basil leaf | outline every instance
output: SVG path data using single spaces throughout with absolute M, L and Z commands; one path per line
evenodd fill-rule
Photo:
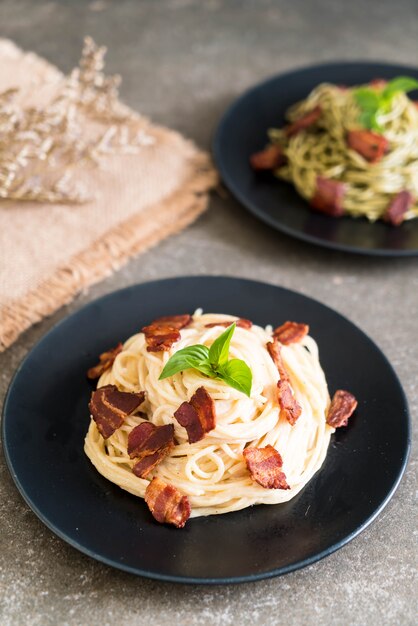
M 406 93 L 413 90 L 418 89 L 418 80 L 413 78 L 404 76 L 400 76 L 395 78 L 388 82 L 388 83 L 383 90 L 382 95 L 383 99 L 391 99 L 396 93 L 401 92 Z
M 240 391 L 249 397 L 250 397 L 252 385 L 252 372 L 248 365 L 243 361 L 239 359 L 232 359 L 218 370 L 218 377 L 220 378 L 230 386 Z
M 214 341 L 209 350 L 209 361 L 215 368 L 224 366 L 228 362 L 228 358 L 230 342 L 233 334 L 236 327 L 236 323 L 234 322 Z
M 354 91 L 354 96 L 357 104 L 363 111 L 367 111 L 373 113 L 377 112 L 380 104 L 380 95 L 376 91 L 369 88 L 359 88 Z
M 360 123 L 366 128 L 371 130 L 380 131 L 380 133 L 383 129 L 381 125 L 379 124 L 376 113 L 372 113 L 367 111 L 364 111 L 360 114 L 359 119 Z
M 374 90 L 366 87 L 362 87 L 354 91 L 354 96 L 357 104 L 361 111 L 359 118 L 360 122 L 365 128 L 375 130 L 382 130 L 377 120 L 377 116 L 381 102 L 381 96 Z
M 162 371 L 159 377 L 160 380 L 164 379 L 184 370 L 192 368 L 197 370 L 211 378 L 217 378 L 223 381 L 230 386 L 250 396 L 252 384 L 252 373 L 250 368 L 244 361 L 237 359 L 228 360 L 230 342 L 234 331 L 236 327 L 235 321 L 215 340 L 210 348 L 200 344 L 191 346 L 177 351 L 168 361 Z
M 382 128 L 378 121 L 378 115 L 388 113 L 391 109 L 393 96 L 397 93 L 402 92 L 407 92 L 418 88 L 418 80 L 408 77 L 400 76 L 388 82 L 383 90 L 379 91 L 368 87 L 360 87 L 354 91 L 354 96 L 357 104 L 361 110 L 359 118 L 360 123 L 365 127 L 373 130 L 382 131 Z
M 162 371 L 159 377 L 159 381 L 186 369 L 192 368 L 199 369 L 208 359 L 209 350 L 206 346 L 198 344 L 199 345 L 193 345 L 177 351 L 168 361 Z
M 211 378 L 215 378 L 217 377 L 217 373 L 216 372 L 207 360 L 198 364 L 196 364 L 192 367 L 200 372 Z
M 363 127 L 364 126 L 367 129 L 378 129 L 380 128 L 377 122 L 375 113 L 367 111 L 363 111 L 360 115 L 359 117 L 359 121 Z

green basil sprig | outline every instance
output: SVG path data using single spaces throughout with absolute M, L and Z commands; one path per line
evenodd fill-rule
M 389 81 L 382 90 L 378 90 L 371 87 L 360 87 L 354 91 L 354 96 L 357 104 L 361 110 L 359 121 L 366 128 L 377 131 L 383 130 L 378 120 L 379 115 L 387 113 L 391 110 L 393 97 L 400 92 L 406 93 L 413 90 L 418 89 L 418 82 L 415 78 L 400 76 Z
M 209 348 L 207 346 L 199 344 L 187 347 L 176 352 L 169 360 L 161 372 L 159 379 L 164 379 L 184 370 L 192 368 L 197 370 L 211 378 L 223 380 L 228 385 L 242 392 L 250 397 L 252 384 L 252 373 L 250 368 L 243 360 L 237 359 L 228 360 L 230 342 L 236 327 L 235 321 L 217 338 Z

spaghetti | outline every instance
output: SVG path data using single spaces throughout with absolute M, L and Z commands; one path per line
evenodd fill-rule
M 395 225 L 418 216 L 418 112 L 417 103 L 410 100 L 404 91 L 393 91 L 390 101 L 386 99 L 386 106 L 373 117 L 362 109 L 361 102 L 378 102 L 387 83 L 383 81 L 374 81 L 368 85 L 350 88 L 324 83 L 316 87 L 307 98 L 289 108 L 286 114 L 289 124 L 283 128 L 269 130 L 270 145 L 266 150 L 253 156 L 251 161 L 255 169 L 273 169 L 276 176 L 293 184 L 299 194 L 311 203 L 314 208 L 334 216 L 345 214 L 355 217 L 363 216 L 372 222 L 381 218 Z M 267 168 L 262 161 L 262 155 L 271 163 Z M 393 81 L 410 80 L 399 78 Z M 363 100 L 358 96 L 365 93 Z
M 122 426 L 104 440 L 92 418 L 85 442 L 85 453 L 101 474 L 130 493 L 143 498 L 151 480 L 157 478 L 188 496 L 192 517 L 235 511 L 258 503 L 273 504 L 284 502 L 294 497 L 321 467 L 334 429 L 325 422 L 330 402 L 326 381 L 319 362 L 317 343 L 307 334 L 300 342 L 281 346 L 281 356 L 295 397 L 301 408 L 301 415 L 293 426 L 279 414 L 276 394 L 279 372 L 266 346 L 272 339 L 272 329 L 254 325 L 250 328 L 236 327 L 229 349 L 230 357 L 244 360 L 252 369 L 252 388 L 250 398 L 220 380 L 207 377 L 195 369 L 188 369 L 159 381 L 162 369 L 174 352 L 195 344 L 211 345 L 225 329 L 215 323 L 234 322 L 234 317 L 217 314 L 203 314 L 198 310 L 187 327 L 181 329 L 181 337 L 169 350 L 158 352 L 148 351 L 145 335 L 141 332 L 128 339 L 108 370 L 100 376 L 98 387 L 113 384 L 122 392 L 146 391 L 146 399 L 140 410 L 146 413 L 147 420 L 157 426 L 174 424 L 176 444 L 146 479 L 132 473 L 134 462 L 127 453 L 129 433 L 139 424 L 146 421 L 144 413 L 128 416 Z M 203 385 L 213 400 L 216 410 L 216 426 L 199 441 L 190 445 L 185 429 L 172 417 L 179 406 L 190 398 Z M 242 452 L 250 446 L 264 447 L 271 446 L 280 453 L 289 489 L 266 489 L 252 480 Z

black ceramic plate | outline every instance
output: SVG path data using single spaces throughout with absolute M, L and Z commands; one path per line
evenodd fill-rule
M 286 573 L 317 561 L 347 543 L 370 523 L 388 502 L 399 482 L 407 460 L 409 445 L 409 423 L 406 399 L 395 373 L 384 356 L 372 341 L 350 322 L 332 310 L 305 296 L 267 284 L 225 277 L 184 277 L 134 286 L 114 293 L 88 305 L 58 324 L 31 351 L 15 375 L 5 403 L 3 422 L 3 444 L 8 465 L 16 485 L 29 506 L 52 531 L 77 549 L 107 564 L 137 574 L 162 580 L 204 583 L 243 582 Z M 324 466 L 301 493 L 289 503 L 273 506 L 258 506 L 230 514 L 193 519 L 181 530 L 156 523 L 142 500 L 128 494 L 102 477 L 93 467 L 83 451 L 83 441 L 89 422 L 87 405 L 91 391 L 85 372 L 103 350 L 126 338 L 157 316 L 194 311 L 198 306 L 208 311 L 225 312 L 248 318 L 261 325 L 295 319 L 309 323 L 320 348 L 321 360 L 331 392 L 340 387 L 350 389 L 359 399 L 358 410 L 349 427 L 340 430 L 333 438 Z
M 308 67 L 274 77 L 244 93 L 227 111 L 218 128 L 214 141 L 214 156 L 224 182 L 235 197 L 254 215 L 275 229 L 308 242 L 335 249 L 365 254 L 387 256 L 418 255 L 418 220 L 409 221 L 399 227 L 392 227 L 382 222 L 371 224 L 365 218 L 355 219 L 348 217 L 336 219 L 313 212 L 305 200 L 298 195 L 293 186 L 270 175 L 253 173 L 249 165 L 249 156 L 264 147 L 267 142 L 267 129 L 284 125 L 284 113 L 290 105 L 306 97 L 313 88 L 322 82 L 351 85 L 364 83 L 376 77 L 388 79 L 401 75 L 409 75 L 418 78 L 418 68 L 378 63 L 345 62 Z

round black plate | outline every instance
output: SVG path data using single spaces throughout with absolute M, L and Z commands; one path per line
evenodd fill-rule
M 228 110 L 221 121 L 214 139 L 214 156 L 224 182 L 231 192 L 251 213 L 277 230 L 308 242 L 335 249 L 364 254 L 387 256 L 418 255 L 418 219 L 407 222 L 399 227 L 392 227 L 382 222 L 370 223 L 364 218 L 358 219 L 347 217 L 336 219 L 313 212 L 304 199 L 299 196 L 291 184 L 281 181 L 270 174 L 257 174 L 249 167 L 249 156 L 264 147 L 267 142 L 267 129 L 284 125 L 284 113 L 290 105 L 306 97 L 314 87 L 323 82 L 351 85 L 365 83 L 376 77 L 389 79 L 402 74 L 418 78 L 418 68 L 378 63 L 342 62 L 309 67 L 273 77 L 244 93 Z
M 346 319 L 316 301 L 291 291 L 259 282 L 223 277 L 183 277 L 138 285 L 113 293 L 86 306 L 57 325 L 31 351 L 18 370 L 9 390 L 3 415 L 3 444 L 8 465 L 16 485 L 29 506 L 51 530 L 74 547 L 102 562 L 133 573 L 162 580 L 201 583 L 243 582 L 286 573 L 314 562 L 341 547 L 368 525 L 386 504 L 397 486 L 406 464 L 409 446 L 409 421 L 406 399 L 395 373 L 382 353 L 367 336 Z M 258 506 L 234 513 L 190 520 L 184 529 L 179 530 L 156 523 L 142 500 L 127 493 L 102 477 L 93 467 L 83 451 L 83 441 L 90 420 L 87 405 L 92 388 L 84 375 L 103 350 L 128 337 L 157 316 L 194 311 L 198 306 L 208 311 L 226 312 L 251 319 L 257 324 L 280 323 L 287 319 L 301 320 L 310 324 L 312 334 L 319 343 L 321 358 L 331 392 L 340 387 L 350 389 L 359 399 L 358 410 L 349 427 L 340 430 L 333 438 L 324 466 L 301 493 L 289 503 L 275 506 Z

